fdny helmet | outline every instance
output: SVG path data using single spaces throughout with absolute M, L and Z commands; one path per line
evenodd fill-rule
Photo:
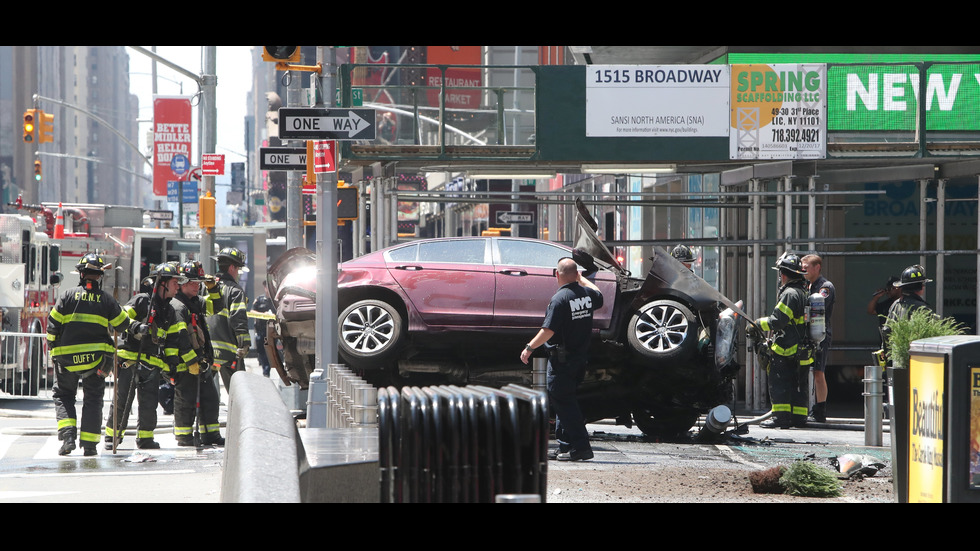
M 690 248 L 683 244 L 675 246 L 671 251 L 670 254 L 676 259 L 681 262 L 694 262 L 696 259 L 693 252 Z
M 80 274 L 84 272 L 95 272 L 101 274 L 112 268 L 112 263 L 106 263 L 100 254 L 94 253 L 86 253 L 80 260 L 76 267 L 77 272 Z
M 806 272 L 798 255 L 791 253 L 784 253 L 776 262 L 772 269 L 777 270 L 785 270 L 801 276 L 805 274 Z
M 181 265 L 179 269 L 179 274 L 187 280 L 185 281 L 203 281 L 206 275 L 202 264 L 198 261 L 188 261 Z
M 900 287 L 917 283 L 925 283 L 934 281 L 925 277 L 925 270 L 923 266 L 917 264 L 908 267 L 903 271 L 899 280 L 892 284 L 896 287 Z
M 227 262 L 240 268 L 246 265 L 246 254 L 234 247 L 225 247 L 220 250 L 217 256 L 213 257 L 216 260 L 221 263 Z

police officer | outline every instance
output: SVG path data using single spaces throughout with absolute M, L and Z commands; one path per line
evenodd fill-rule
M 104 271 L 112 267 L 97 253 L 88 253 L 82 257 L 76 267 L 80 277 L 79 285 L 64 291 L 49 314 L 47 325 L 47 338 L 56 373 L 53 391 L 59 439 L 63 442 L 58 454 L 67 455 L 76 448 L 76 430 L 78 426 L 75 403 L 79 383 L 84 391 L 79 440 L 86 456 L 96 455 L 100 434 L 106 375 L 110 374 L 115 346 L 106 327 L 111 326 L 116 332 L 129 329 L 130 320 L 113 298 L 100 288 Z
M 762 334 L 758 331 L 773 331 L 773 337 L 764 353 L 769 355 L 768 377 L 769 389 L 773 415 L 771 420 L 765 421 L 759 426 L 770 428 L 785 428 L 805 426 L 808 414 L 808 374 L 813 358 L 800 347 L 805 329 L 805 306 L 807 302 L 808 283 L 804 277 L 804 270 L 799 255 L 784 253 L 773 268 L 779 271 L 780 286 L 776 306 L 770 316 L 760 318 L 753 324 L 748 324 L 747 333 L 754 339 L 762 341 Z
M 559 445 L 556 453 L 550 456 L 561 461 L 587 460 L 594 457 L 584 419 L 576 395 L 576 388 L 583 379 L 588 359 L 588 350 L 592 335 L 593 313 L 604 305 L 602 294 L 594 284 L 579 273 L 576 262 L 573 258 L 562 258 L 557 265 L 556 276 L 560 287 L 549 303 L 541 329 L 525 347 L 520 356 L 522 362 L 527 364 L 533 350 L 551 341 L 547 377 L 548 394 L 552 410 L 556 418 L 555 435 Z
M 688 247 L 682 244 L 679 244 L 670 251 L 671 256 L 684 264 L 690 270 L 692 265 L 696 259 L 692 250 Z
M 828 396 L 828 388 L 825 375 L 827 359 L 832 339 L 831 320 L 836 293 L 834 285 L 822 275 L 822 260 L 820 256 L 815 254 L 808 254 L 801 259 L 805 272 L 805 277 L 810 284 L 808 294 L 818 294 L 823 297 L 825 308 L 825 323 L 826 331 L 824 339 L 817 348 L 813 368 L 815 401 L 810 416 L 811 420 L 822 423 L 826 423 L 826 404 Z
M 178 350 L 189 351 L 189 341 L 185 337 L 183 341 L 179 340 L 179 329 L 170 300 L 177 292 L 179 285 L 186 282 L 174 264 L 160 264 L 152 270 L 149 277 L 151 288 L 150 292 L 136 294 L 122 309 L 132 321 L 118 355 L 122 362 L 116 377 L 116 399 L 106 418 L 105 448 L 111 450 L 122 442 L 134 397 L 139 399 L 136 446 L 140 449 L 159 449 L 160 445 L 154 439 L 154 432 L 156 428 L 161 372 L 166 371 L 169 377 L 170 364 L 178 364 Z
M 230 390 L 230 381 L 233 371 L 245 371 L 244 358 L 251 346 L 248 322 L 248 298 L 238 282 L 240 275 L 246 264 L 245 254 L 235 247 L 227 247 L 220 250 L 216 258 L 218 270 L 215 280 L 208 282 L 207 309 L 207 323 L 210 331 L 215 354 L 215 368 L 218 369 L 226 390 Z
M 181 285 L 171 304 L 174 309 L 179 331 L 186 331 L 190 342 L 191 350 L 180 357 L 180 361 L 171 373 L 175 388 L 174 413 L 174 433 L 179 446 L 194 446 L 195 418 L 200 425 L 201 443 L 223 445 L 225 440 L 220 436 L 218 389 L 213 379 L 213 352 L 204 313 L 204 300 L 199 296 L 201 283 L 205 278 L 203 267 L 197 260 L 181 264 L 180 273 L 188 281 Z

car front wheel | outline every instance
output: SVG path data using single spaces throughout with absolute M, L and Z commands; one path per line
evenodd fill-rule
M 340 352 L 353 367 L 360 368 L 380 367 L 393 359 L 402 340 L 403 332 L 403 320 L 395 307 L 381 300 L 369 299 L 356 302 L 345 309 L 340 315 L 339 342 Z
M 656 360 L 675 360 L 688 358 L 696 348 L 698 328 L 694 314 L 685 305 L 670 299 L 653 301 L 644 305 L 631 317 L 628 327 L 628 340 L 634 351 L 644 358 Z

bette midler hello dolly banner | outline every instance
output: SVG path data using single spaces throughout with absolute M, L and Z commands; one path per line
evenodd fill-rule
M 154 108 L 153 135 L 154 140 L 153 153 L 153 194 L 159 196 L 167 196 L 167 181 L 180 179 L 180 175 L 175 174 L 171 167 L 171 162 L 174 156 L 178 154 L 184 155 L 189 161 L 191 157 L 192 115 L 190 98 L 182 97 L 172 97 L 154 96 Z

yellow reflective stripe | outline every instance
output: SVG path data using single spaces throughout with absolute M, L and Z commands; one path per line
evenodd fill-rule
M 63 324 L 66 318 L 61 312 L 54 308 L 50 313 L 50 315 L 53 320 Z
M 57 338 L 58 337 L 50 333 L 47 333 L 47 341 L 50 343 L 56 340 Z
M 794 344 L 794 345 L 788 348 L 784 348 L 774 342 L 770 347 L 773 352 L 778 354 L 782 356 L 791 356 L 795 354 L 799 345 Z
M 779 404 L 773 403 L 771 408 L 773 412 L 791 412 L 792 410 L 791 404 L 785 403 L 787 404 Z
M 234 344 L 223 341 L 218 341 L 212 340 L 212 348 L 233 352 L 237 352 L 237 343 Z
M 114 430 L 110 425 L 105 428 L 105 436 L 112 438 L 116 436 L 116 432 Z M 119 432 L 119 442 L 121 442 L 125 432 L 125 428 Z
M 792 409 L 792 413 L 795 415 L 801 415 L 806 416 L 808 413 L 808 408 L 799 406 L 794 406 Z
M 220 424 L 209 424 L 205 426 L 205 431 L 206 433 L 219 432 L 220 428 Z
M 137 433 L 137 438 L 144 439 L 144 440 L 149 439 L 153 440 L 154 436 L 154 432 L 152 431 L 139 430 Z
M 121 349 L 117 352 L 119 357 L 125 360 L 137 360 L 138 357 L 140 361 L 156 367 L 165 367 L 166 365 L 164 361 L 155 356 L 144 354 L 140 355 L 139 353 L 124 349 Z
M 800 361 L 800 365 L 808 365 L 813 363 L 815 358 L 811 357 Z
M 771 330 L 769 323 L 767 318 L 760 318 L 757 323 L 764 331 L 768 331 Z
M 102 358 L 98 359 L 100 360 L 86 364 L 70 366 L 64 368 L 70 372 L 77 372 L 84 371 L 95 368 L 103 362 Z
M 135 309 L 130 305 L 126 305 L 124 306 L 123 307 L 123 311 L 127 314 L 129 318 L 134 319 L 136 319 L 137 315 L 137 313 Z
M 247 315 L 252 318 L 259 319 L 273 320 L 276 319 L 274 314 L 267 312 L 259 312 L 249 311 Z
M 57 356 L 74 354 L 84 352 L 94 352 L 94 351 L 111 353 L 115 350 L 111 344 L 103 343 L 86 343 L 82 344 L 70 345 L 55 347 L 50 352 L 52 356 Z
M 89 432 L 81 431 L 79 435 L 80 441 L 85 442 L 89 442 L 98 443 L 100 439 L 100 433 L 93 433 Z
M 124 322 L 122 321 L 128 320 L 128 315 L 124 312 L 120 311 L 120 312 L 116 317 L 111 320 L 112 326 L 117 327 Z
M 778 302 L 776 308 L 780 311 L 784 313 L 791 320 L 795 319 L 794 318 L 792 310 L 787 304 L 783 302 Z
M 62 324 L 66 324 L 70 322 L 78 322 L 98 324 L 103 327 L 108 327 L 109 322 L 107 318 L 103 316 L 93 314 L 77 313 L 61 316 L 62 319 L 56 319 L 56 321 L 60 321 Z M 53 310 L 51 314 L 55 314 Z
M 192 434 L 192 427 L 182 427 L 174 426 L 174 432 L 175 436 L 186 436 Z
M 58 420 L 57 427 L 59 431 L 64 428 L 75 427 L 77 424 L 77 420 L 74 418 L 67 418 L 65 419 Z

